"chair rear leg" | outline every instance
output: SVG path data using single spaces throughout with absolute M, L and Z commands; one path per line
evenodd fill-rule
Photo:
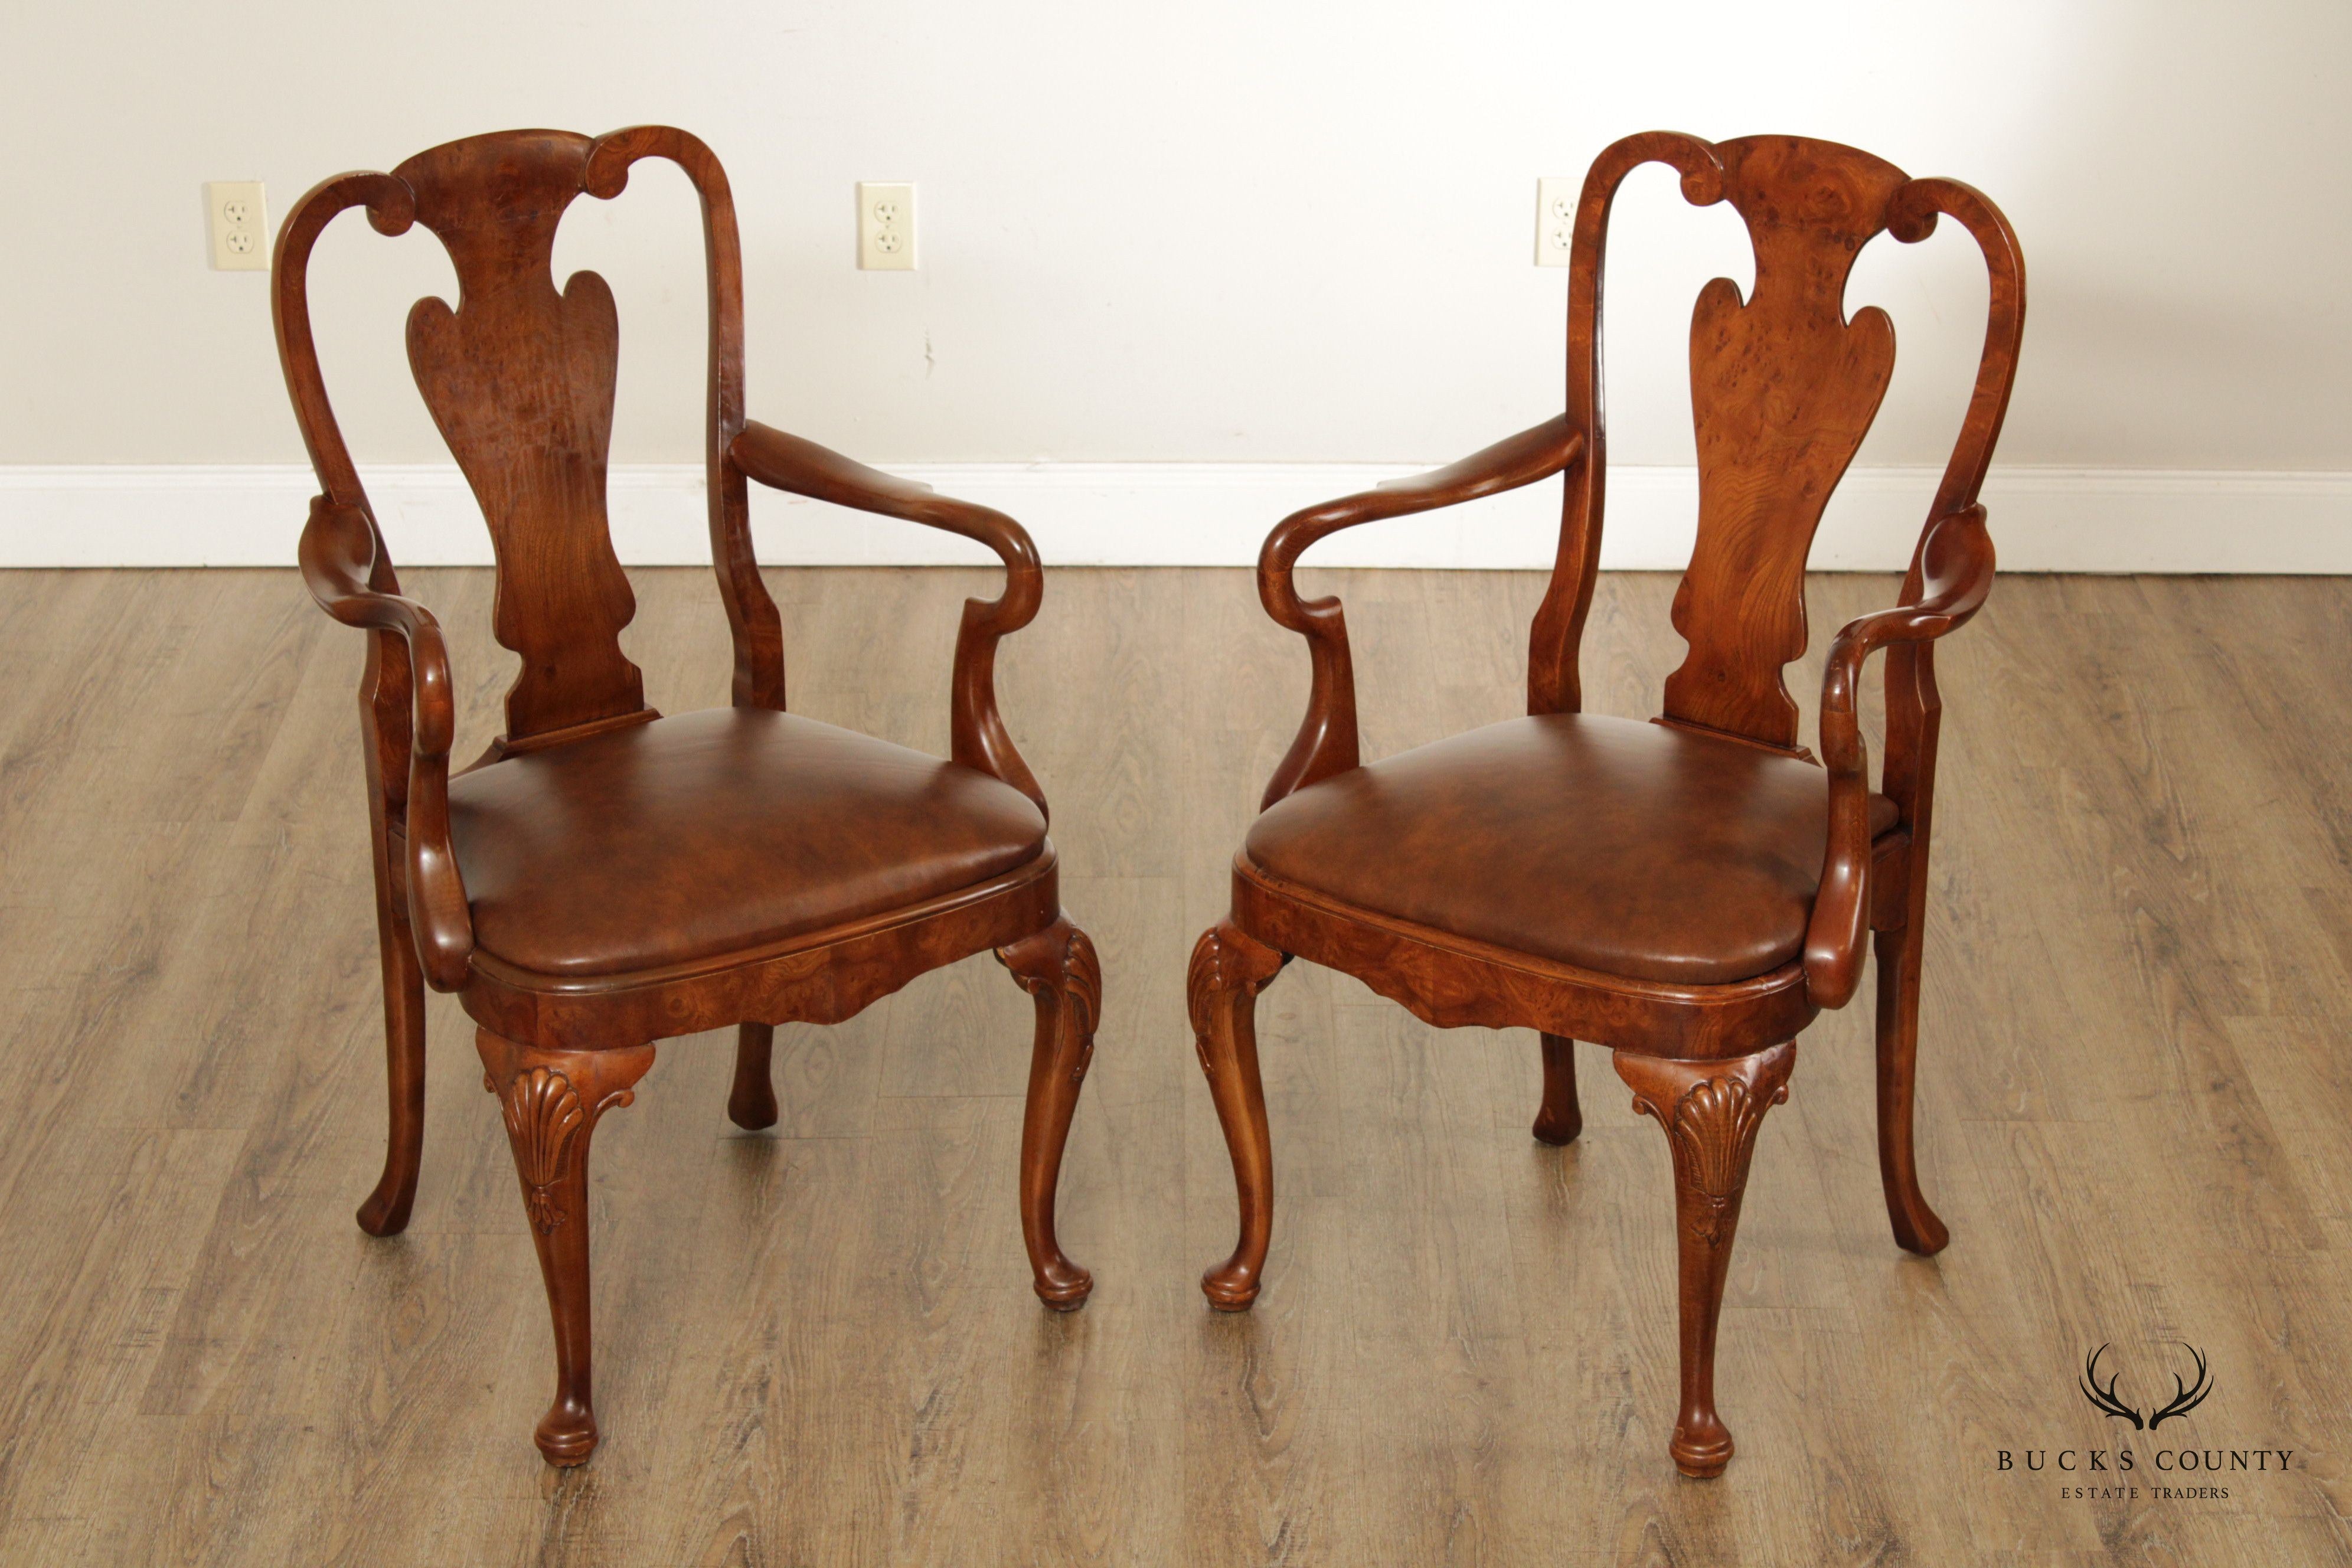
M 383 983 L 389 1119 L 385 1162 L 379 1182 L 357 1212 L 357 1224 L 367 1234 L 383 1237 L 402 1232 L 409 1222 L 419 1177 L 425 1118 L 425 1026 L 424 986 L 419 961 L 407 925 L 379 903 L 380 957 Z
M 1721 1061 L 1681 1061 L 1616 1052 L 1616 1070 L 1634 1091 L 1633 1109 L 1656 1119 L 1668 1136 L 1675 1176 L 1679 1289 L 1681 1406 L 1668 1452 L 1682 1473 L 1700 1479 L 1718 1476 L 1731 1458 L 1735 1445 L 1714 1404 L 1714 1368 L 1717 1322 L 1755 1139 L 1767 1109 L 1784 1100 L 1796 1051 L 1791 1041 L 1745 1058 Z
M 1091 1061 L 1100 1004 L 1100 973 L 1091 941 L 1064 915 L 1045 930 L 995 952 L 1020 986 L 1035 998 L 1035 1030 L 1023 1131 L 1020 1168 L 1020 1204 L 1024 1240 L 1039 1300 L 1057 1311 L 1071 1311 L 1083 1305 L 1094 1287 L 1091 1273 L 1062 1253 L 1055 1228 L 1055 1206 L 1061 1164 L 1078 1095 Z
M 1914 1131 L 1914 1110 L 1923 922 L 1915 916 L 1903 928 L 1876 933 L 1876 1077 L 1879 1159 L 1884 1193 L 1895 1237 L 1902 1247 L 1923 1256 L 1932 1256 L 1948 1245 L 1948 1230 L 1926 1200 L 1918 1179 Z
M 1562 1037 L 1544 1033 L 1540 1040 L 1544 1079 L 1543 1097 L 1532 1131 L 1535 1139 L 1556 1147 L 1574 1141 L 1581 1131 L 1582 1121 L 1574 1062 L 1574 1040 Z
M 1201 1284 L 1212 1308 L 1225 1311 L 1245 1311 L 1257 1298 L 1270 1241 L 1273 1191 L 1270 1139 L 1254 1027 L 1255 995 L 1278 973 L 1285 958 L 1226 921 L 1209 929 L 1197 942 L 1188 973 L 1188 1009 L 1201 1063 L 1208 1081 L 1234 1170 L 1241 1230 L 1234 1249 L 1225 1261 L 1205 1271 Z
M 780 1116 L 772 1087 L 772 1062 L 774 1026 L 769 1024 L 747 1022 L 740 1026 L 735 1073 L 728 1106 L 729 1118 L 738 1126 L 748 1131 L 758 1131 L 775 1125 Z
M 584 1463 L 600 1438 L 593 1410 L 592 1352 L 587 1165 L 591 1138 L 604 1111 L 633 1103 L 632 1087 L 654 1063 L 654 1045 L 597 1051 L 549 1050 L 525 1045 L 484 1029 L 477 1032 L 486 1089 L 499 1097 L 551 1311 L 557 1369 L 557 1394 L 533 1436 L 549 1463 L 564 1468 Z

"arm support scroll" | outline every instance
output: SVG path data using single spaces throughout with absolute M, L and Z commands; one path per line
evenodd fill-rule
M 1007 574 L 1004 595 L 993 601 L 967 600 L 956 647 L 950 705 L 951 758 L 1010 784 L 1045 810 L 1044 794 L 1015 748 L 998 711 L 993 687 L 993 664 L 998 640 L 1033 621 L 1042 602 L 1042 571 L 1034 542 L 1017 521 L 992 509 L 939 495 L 928 486 L 883 473 L 812 442 L 756 422 L 749 422 L 729 449 L 730 461 L 749 478 L 780 490 L 950 531 L 988 546 L 1004 562 Z
M 1866 749 L 1857 719 L 1857 697 L 1864 664 L 1872 653 L 1894 644 L 1931 642 L 1963 626 L 1984 603 L 1993 580 L 1995 558 L 1981 504 L 1937 517 L 1922 539 L 1918 560 L 1920 595 L 1915 603 L 1857 618 L 1842 629 L 1832 646 L 1824 676 L 1820 736 L 1829 790 L 1828 838 L 1819 893 L 1809 924 L 1802 961 L 1809 999 L 1822 1008 L 1839 1008 L 1850 1000 L 1858 983 L 1870 905 L 1867 879 L 1872 850 L 1868 822 L 1869 788 Z
M 474 944 L 469 906 L 450 840 L 448 811 L 449 752 L 454 733 L 454 706 L 446 652 L 437 623 L 423 605 L 369 585 L 380 555 L 375 528 L 364 511 L 320 497 L 315 499 L 299 545 L 299 566 L 312 595 L 330 615 L 343 624 L 398 637 L 404 647 L 414 689 L 405 822 L 408 915 L 425 976 L 440 991 L 457 991 L 465 982 Z
M 1532 484 L 1564 470 L 1581 459 L 1585 444 L 1563 415 L 1506 439 L 1453 465 L 1299 510 L 1277 524 L 1262 547 L 1257 577 L 1262 602 L 1273 621 L 1308 638 L 1313 679 L 1307 712 L 1294 742 L 1267 785 L 1259 805 L 1263 811 L 1299 788 L 1359 765 L 1359 748 L 1351 659 L 1340 602 L 1335 595 L 1301 601 L 1292 582 L 1293 568 L 1305 550 L 1330 534 L 1366 522 L 1435 510 Z

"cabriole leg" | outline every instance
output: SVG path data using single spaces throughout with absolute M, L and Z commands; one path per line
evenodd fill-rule
M 1229 1258 L 1203 1273 L 1202 1289 L 1212 1307 L 1225 1311 L 1246 1310 L 1257 1298 L 1270 1240 L 1273 1190 L 1270 1140 L 1254 1027 L 1254 998 L 1280 969 L 1284 957 L 1225 921 L 1205 931 L 1194 949 L 1188 974 L 1188 1011 L 1196 1039 L 1196 1050 L 1208 1081 L 1234 1170 L 1240 1220 L 1239 1239 Z
M 655 1047 L 649 1045 L 600 1051 L 555 1051 L 527 1046 L 483 1029 L 477 1034 L 485 1069 L 484 1087 L 499 1098 L 550 1301 L 557 1363 L 556 1397 L 536 1428 L 535 1442 L 550 1463 L 568 1467 L 584 1462 L 599 1440 L 592 1401 L 589 1227 L 587 1169 L 591 1139 L 604 1111 L 633 1102 L 632 1087 L 654 1063 Z
M 774 1027 L 769 1024 L 747 1022 L 740 1026 L 735 1074 L 728 1106 L 729 1118 L 738 1126 L 748 1131 L 759 1131 L 774 1125 L 779 1118 L 772 1080 L 772 1058 Z
M 1948 1244 L 1948 1230 L 1924 1198 L 1917 1173 L 1914 1131 L 1914 1108 L 1921 957 L 1921 922 L 1916 916 L 1903 928 L 1876 933 L 1876 1077 L 1879 1159 L 1885 1196 L 1895 1237 L 1902 1247 L 1920 1255 L 1934 1255 Z
M 1675 1173 L 1678 1232 L 1681 1409 L 1668 1448 L 1683 1474 L 1702 1479 L 1720 1475 L 1734 1452 L 1732 1438 L 1715 1407 L 1714 1368 L 1717 1321 L 1755 1138 L 1767 1109 L 1784 1100 L 1796 1050 L 1791 1041 L 1748 1057 L 1723 1061 L 1681 1061 L 1616 1052 L 1615 1069 L 1633 1090 L 1633 1109 L 1656 1119 L 1668 1135 Z
M 1582 1120 L 1574 1065 L 1574 1040 L 1562 1037 L 1543 1033 L 1540 1040 L 1544 1079 L 1543 1097 L 1532 1131 L 1535 1139 L 1556 1147 L 1574 1141 L 1581 1131 Z
M 400 1233 L 409 1222 L 420 1172 L 425 1115 L 425 994 L 421 968 L 407 923 L 394 910 L 381 843 L 378 857 L 380 961 L 383 985 L 389 1118 L 385 1161 L 380 1180 L 356 1214 L 359 1226 L 371 1236 L 384 1237 Z
M 1094 1284 L 1090 1273 L 1062 1253 L 1055 1231 L 1055 1202 L 1061 1164 L 1079 1091 L 1091 1060 L 1100 1003 L 1100 970 L 1090 940 L 1064 916 L 1044 931 L 997 951 L 996 956 L 1035 1000 L 1036 1025 L 1023 1131 L 1020 1170 L 1020 1202 L 1024 1234 L 1038 1298 L 1055 1310 L 1074 1310 L 1085 1302 Z

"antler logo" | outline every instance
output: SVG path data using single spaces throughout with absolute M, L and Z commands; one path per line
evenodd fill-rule
M 2138 1408 L 2125 1400 L 2118 1390 L 2119 1373 L 2111 1373 L 2104 1387 L 2098 1381 L 2098 1363 L 2112 1344 L 2104 1343 L 2088 1356 L 2079 1386 L 2086 1400 L 2110 1417 L 2128 1420 L 2135 1430 L 2155 1430 L 2163 1420 L 2189 1412 L 2210 1394 L 2212 1385 L 2205 1357 L 2198 1348 L 2180 1342 L 2195 1361 L 2196 1377 L 2193 1384 L 2185 1384 L 2175 1373 L 2176 1393 L 2170 1403 L 2151 1410 L 2144 1421 Z

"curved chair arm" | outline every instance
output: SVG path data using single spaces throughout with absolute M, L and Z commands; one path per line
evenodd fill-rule
M 1262 548 L 1257 574 L 1261 599 L 1272 620 L 1307 637 L 1312 663 L 1312 681 L 1307 710 L 1297 737 L 1266 787 L 1259 805 L 1262 811 L 1300 788 L 1360 764 L 1351 660 L 1341 605 L 1336 595 L 1302 602 L 1292 584 L 1292 569 L 1304 551 L 1328 535 L 1357 524 L 1442 508 L 1536 483 L 1573 465 L 1583 456 L 1584 441 L 1563 414 L 1443 468 L 1383 483 L 1372 489 L 1298 510 L 1276 526 Z
M 454 704 L 447 657 L 437 622 L 428 610 L 411 599 L 369 586 L 378 553 L 376 530 L 363 510 L 315 497 L 298 550 L 301 573 L 314 598 L 335 619 L 348 626 L 397 634 L 407 646 L 414 700 L 405 830 L 409 918 L 424 974 L 437 990 L 455 991 L 463 985 L 475 943 L 467 899 L 450 840 L 448 809 L 449 752 L 454 734 Z
M 1033 540 L 1017 521 L 991 509 L 942 496 L 926 485 L 886 474 L 812 442 L 756 422 L 749 422 L 729 447 L 729 459 L 747 477 L 775 489 L 854 509 L 909 521 L 968 537 L 992 549 L 1005 563 L 1006 590 L 997 601 L 966 600 L 954 658 L 950 705 L 951 758 L 1001 779 L 1047 810 L 1043 792 L 1009 736 L 997 708 L 993 686 L 993 664 L 998 640 L 1032 622 L 1042 602 L 1042 570 Z
M 1857 695 L 1864 662 L 1872 653 L 1893 643 L 1936 640 L 1965 624 L 1984 603 L 1994 578 L 1995 556 L 1981 504 L 1937 518 L 1923 537 L 1919 557 L 1921 596 L 1916 603 L 1859 617 L 1840 630 L 1827 661 L 1820 721 L 1822 751 L 1829 779 L 1828 837 L 1820 889 L 1806 934 L 1803 964 L 1808 997 L 1821 1008 L 1839 1008 L 1851 999 L 1858 983 L 1869 910 L 1867 878 L 1872 851 L 1868 822 L 1867 754 L 1857 720 Z

